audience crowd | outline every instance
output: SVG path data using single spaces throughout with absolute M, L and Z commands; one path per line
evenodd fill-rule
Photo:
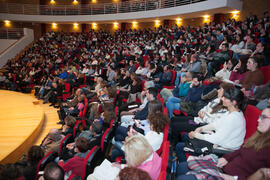
M 8 164 L 0 167 L 0 179 L 36 179 L 38 169 L 42 172 L 39 178 L 46 180 L 52 179 L 61 180 L 75 174 L 76 179 L 86 179 L 83 163 L 93 147 L 102 146 L 102 136 L 109 130 L 113 130 L 111 152 L 106 155 L 113 165 L 120 168 L 119 179 L 159 179 L 162 163 L 161 152 L 169 132 L 170 146 L 174 155 L 172 174 L 177 179 L 270 179 L 270 82 L 262 68 L 266 68 L 270 71 L 270 15 L 266 11 L 263 18 L 259 19 L 254 15 L 243 21 L 229 20 L 220 24 L 212 22 L 201 27 L 161 27 L 153 29 L 117 31 L 113 34 L 100 30 L 78 33 L 48 32 L 38 40 L 18 58 L 9 61 L 0 72 L 0 88 L 28 93 L 34 90 L 37 98 L 58 109 L 60 129 L 51 129 L 40 145 L 31 147 L 27 155 L 15 164 Z M 245 109 L 252 105 L 262 111 L 252 136 L 246 138 L 247 125 Z M 40 169 L 40 159 L 53 152 L 57 155 L 44 169 Z M 187 151 L 190 155 L 187 160 Z M 123 163 L 118 165 L 115 161 Z M 89 179 L 94 177 L 90 174 Z

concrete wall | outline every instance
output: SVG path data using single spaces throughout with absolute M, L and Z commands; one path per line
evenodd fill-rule
M 18 40 L 3 39 L 0 39 L 0 54 L 10 46 Z
M 28 45 L 34 41 L 34 33 L 32 29 L 30 29 L 24 28 L 24 37 L 23 37 L 8 49 L 2 54 L 0 56 L 0 67 L 4 66 L 7 62 L 8 60 L 13 58 L 20 52 Z

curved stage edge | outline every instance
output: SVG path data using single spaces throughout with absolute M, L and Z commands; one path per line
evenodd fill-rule
M 43 109 L 37 104 L 35 104 L 36 100 L 33 96 L 17 92 L 2 90 L 0 90 L 0 101 L 1 99 L 0 108 L 0 164 L 14 163 L 18 161 L 22 156 L 22 155 L 27 153 L 28 149 L 32 146 L 41 132 L 45 117 Z

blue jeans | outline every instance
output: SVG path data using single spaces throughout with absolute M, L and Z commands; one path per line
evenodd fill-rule
M 186 162 L 186 158 L 184 149 L 185 143 L 188 138 L 188 134 L 186 133 L 182 135 L 182 142 L 177 143 L 175 151 L 176 153 L 176 157 L 177 155 L 178 160 L 181 164 L 181 162 Z
M 168 98 L 166 102 L 166 108 L 168 109 L 169 117 L 171 118 L 173 114 L 173 112 L 176 108 L 176 110 L 180 110 L 180 104 L 178 104 L 182 101 L 181 100 L 180 98 L 177 98 L 173 96 L 172 96 Z
M 187 163 L 188 162 L 183 162 L 179 163 L 177 167 L 176 174 L 177 180 L 196 180 L 196 177 L 195 176 L 191 174 L 187 175 L 185 175 L 189 170 Z

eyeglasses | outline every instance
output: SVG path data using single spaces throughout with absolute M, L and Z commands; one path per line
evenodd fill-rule
M 270 116 L 264 115 L 263 114 L 259 116 L 259 119 L 263 120 L 266 119 L 270 119 Z

